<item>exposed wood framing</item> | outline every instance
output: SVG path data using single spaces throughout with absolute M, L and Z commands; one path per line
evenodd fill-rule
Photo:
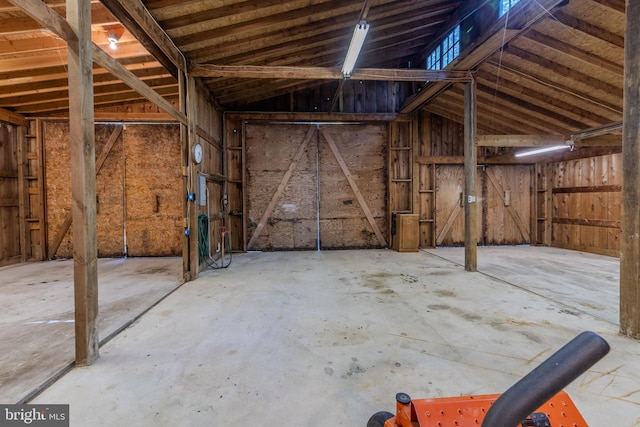
M 0 121 L 6 122 L 20 126 L 27 127 L 28 123 L 27 119 L 23 116 L 19 114 L 0 108 Z
M 509 28 L 505 28 L 504 17 L 496 22 L 483 36 L 466 51 L 462 52 L 459 58 L 448 68 L 452 70 L 473 70 L 485 60 L 515 38 L 526 31 L 539 20 L 547 16 L 548 12 L 564 0 L 543 0 L 543 1 L 526 4 L 522 4 L 522 7 L 509 14 Z M 407 100 L 399 111 L 403 113 L 409 113 L 415 111 L 425 104 L 430 102 L 446 89 L 451 83 L 442 81 L 429 84 L 427 88 Z
M 127 28 L 142 44 L 151 53 L 177 78 L 177 70 L 186 71 L 186 61 L 180 52 L 159 24 L 152 16 L 144 5 L 140 0 L 100 0 Z
M 270 66 L 254 66 L 246 65 L 242 66 L 205 64 L 196 64 L 191 67 L 190 75 L 196 77 L 208 77 L 259 78 L 273 79 L 278 78 L 315 80 L 319 79 L 334 80 L 343 80 L 344 76 L 339 68 L 316 67 Z M 472 79 L 471 73 L 464 71 L 402 69 L 355 69 L 349 79 L 358 80 L 387 81 L 430 81 L 467 82 Z
M 119 62 L 110 56 L 97 45 L 91 42 L 91 36 L 89 32 L 88 40 L 92 49 L 93 60 L 101 66 L 108 70 L 111 74 L 119 78 L 130 87 L 148 100 L 152 102 L 168 113 L 175 119 L 186 125 L 187 120 L 186 116 L 182 113 L 156 91 L 151 88 L 133 73 L 126 68 Z M 64 40 L 69 44 L 75 39 L 74 33 L 68 22 L 45 4 L 37 0 L 8 0 L 13 4 L 21 9 L 35 19 L 39 23 L 53 32 Z M 87 69 L 92 70 L 92 65 L 90 64 Z
M 70 152 L 71 156 L 74 274 L 76 364 L 80 366 L 90 365 L 98 356 L 98 330 L 97 325 L 98 305 L 96 202 L 96 180 L 93 88 L 92 67 L 91 18 L 90 3 L 82 0 L 67 0 L 67 12 L 68 26 L 77 36 L 68 37 L 69 108 L 70 114 Z
M 640 19 L 640 1 L 627 1 L 625 48 L 625 86 L 623 128 L 623 173 L 620 271 L 620 333 L 636 338 L 640 338 L 640 262 L 640 197 L 640 93 L 638 89 L 640 85 Z
M 477 271 L 477 239 L 478 233 L 476 183 L 477 166 L 476 159 L 475 134 L 476 132 L 476 115 L 475 82 L 465 84 L 465 106 L 464 129 L 464 150 L 465 198 L 464 202 L 465 224 L 465 270 L 472 272 Z
M 308 131 L 300 145 L 289 166 L 279 184 L 277 189 L 263 214 L 247 246 L 250 250 L 259 236 L 272 213 L 278 201 L 284 192 L 285 188 L 297 166 L 309 143 L 312 138 L 316 133 L 316 126 L 310 126 Z
M 481 147 L 521 147 L 564 145 L 568 139 L 561 135 L 555 136 L 557 135 L 478 135 L 475 139 L 476 146 Z
M 350 185 L 362 210 L 363 210 L 368 221 L 382 246 L 386 246 L 387 244 L 385 239 L 376 222 L 374 217 L 369 208 L 356 183 L 330 134 L 323 128 L 321 128 L 321 132 L 328 144 L 342 171 Z

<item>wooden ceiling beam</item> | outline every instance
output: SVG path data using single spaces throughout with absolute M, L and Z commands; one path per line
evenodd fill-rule
M 478 90 L 492 96 L 495 100 L 499 100 L 513 104 L 516 104 L 533 114 L 562 126 L 568 126 L 572 128 L 579 129 L 594 125 L 602 122 L 585 121 L 585 115 L 579 115 L 576 119 L 574 115 L 568 114 L 566 110 L 558 109 L 551 109 L 552 104 L 544 102 L 539 102 L 536 98 L 532 99 L 525 96 L 526 90 L 522 93 L 509 93 L 508 88 L 503 85 L 496 86 L 492 85 L 488 86 L 482 83 L 478 82 Z
M 188 32 L 175 29 L 168 32 L 178 46 L 187 51 L 203 47 L 233 42 L 243 38 L 254 38 L 259 39 L 265 32 L 286 30 L 294 27 L 307 25 L 312 27 L 316 22 L 328 19 L 352 15 L 355 17 L 361 6 L 361 0 L 331 0 L 324 3 L 303 9 L 299 9 L 273 15 L 264 16 L 248 22 L 242 22 L 231 25 L 223 25 L 215 27 L 196 27 Z
M 509 14 L 509 29 L 504 28 L 506 17 L 501 18 L 483 34 L 478 39 L 471 47 L 462 52 L 458 60 L 450 65 L 450 69 L 463 70 L 473 70 L 488 58 L 541 19 L 547 17 L 547 13 L 565 0 L 542 0 L 537 2 L 525 3 Z M 437 82 L 414 96 L 409 98 L 399 110 L 403 113 L 411 113 L 430 101 L 447 87 L 447 82 Z
M 600 91 L 612 97 L 618 98 L 622 99 L 623 94 L 622 83 L 622 77 L 620 77 L 620 87 L 583 73 L 575 69 L 564 66 L 550 60 L 541 56 L 524 50 L 511 45 L 506 52 L 506 54 L 513 55 L 519 63 L 528 62 L 546 70 L 543 73 L 551 73 L 556 76 L 560 76 L 565 78 L 570 79 L 596 90 Z
M 67 51 L 65 42 L 65 46 L 59 49 L 48 52 L 17 54 L 8 59 L 0 59 L 0 70 L 4 69 L 13 71 L 34 69 L 35 68 L 45 68 L 59 66 L 67 64 Z M 118 49 L 109 53 L 115 58 L 125 58 L 148 56 L 149 54 L 140 44 L 136 42 L 130 43 L 118 43 Z
M 279 79 L 332 80 L 345 78 L 338 68 L 287 66 L 243 66 L 203 64 L 193 64 L 188 73 L 194 77 L 223 77 L 246 78 Z M 354 70 L 350 78 L 356 80 L 397 81 L 458 81 L 465 82 L 472 80 L 471 74 L 464 71 L 405 69 L 376 69 L 362 68 Z
M 28 120 L 23 115 L 7 110 L 0 108 L 0 122 L 5 122 L 21 126 L 28 127 Z
M 594 25 L 586 22 L 559 10 L 553 13 L 553 18 L 565 26 L 566 26 L 590 36 L 602 40 L 624 50 L 624 37 L 610 32 Z
M 604 6 L 616 11 L 624 14 L 626 10 L 625 0 L 593 0 L 596 2 Z
M 214 8 L 208 8 L 198 11 L 182 12 L 178 15 L 170 18 L 166 18 L 160 15 L 160 19 L 164 28 L 169 31 L 176 29 L 190 27 L 196 27 L 200 28 L 205 21 L 208 27 L 223 27 L 242 22 L 250 22 L 266 16 L 270 16 L 289 11 L 304 9 L 310 5 L 309 1 L 305 0 L 284 1 L 280 0 L 263 0 L 258 3 L 254 1 L 245 1 L 228 4 Z M 315 4 L 325 3 L 330 0 L 321 0 Z
M 7 18 L 2 20 L 2 34 L 8 34 L 21 33 L 41 30 L 43 26 L 30 17 L 17 17 L 13 18 Z M 108 11 L 102 7 L 99 3 L 92 4 L 92 25 L 115 25 L 119 24 L 118 20 Z M 55 13 L 62 17 L 66 12 L 66 8 L 56 8 Z M 23 10 L 24 10 L 22 6 L 16 6 Z M 6 0 L 11 2 L 16 0 Z
M 0 86 L 0 104 L 1 106 L 3 97 L 25 95 L 36 93 L 42 94 L 68 88 L 68 80 L 65 74 L 59 75 L 61 76 L 41 81 L 10 85 Z M 131 71 L 142 80 L 153 78 L 163 78 L 171 76 L 163 67 L 155 67 L 153 68 L 142 68 Z M 94 70 L 94 86 L 96 87 L 117 82 L 121 81 L 103 69 Z
M 93 60 L 102 66 L 115 76 L 119 78 L 130 87 L 168 113 L 177 120 L 186 125 L 187 121 L 187 117 L 158 93 L 149 87 L 115 59 L 111 57 L 98 46 L 92 42 L 93 50 Z M 33 18 L 42 25 L 49 29 L 68 42 L 74 42 L 77 37 L 70 25 L 59 15 L 38 0 L 8 0 L 13 4 L 20 7 Z
M 95 107 L 103 107 L 115 105 L 122 105 L 131 102 L 138 102 L 143 101 L 147 98 L 133 90 L 116 94 L 107 94 L 94 97 L 94 103 Z M 36 104 L 18 108 L 17 112 L 24 114 L 41 116 L 61 112 L 68 111 L 68 100 L 60 100 L 51 102 Z M 169 98 L 177 96 L 178 92 L 177 84 L 163 88 L 159 88 L 156 92 L 160 96 Z M 167 98 L 166 102 L 171 103 Z
M 66 64 L 61 66 L 15 71 L 4 73 L 0 73 L 0 88 L 7 87 L 18 87 L 21 85 L 49 81 L 47 80 L 63 79 L 67 79 Z M 119 61 L 133 72 L 141 69 L 148 68 L 152 69 L 158 67 L 160 63 L 154 62 L 153 57 L 142 57 L 140 58 L 124 58 Z M 94 63 L 93 66 L 94 79 L 100 75 L 109 74 L 107 70 Z M 134 60 L 141 62 L 132 62 Z
M 155 19 L 140 0 L 101 0 L 105 7 L 111 11 L 140 42 L 141 44 L 161 62 L 174 77 L 178 77 L 176 69 L 187 70 L 186 60 L 180 51 Z
M 542 74 L 532 74 L 531 68 L 514 58 L 514 61 L 509 61 L 508 56 L 503 56 L 500 63 L 490 60 L 486 64 L 494 68 L 500 75 L 511 74 L 528 81 L 532 84 L 541 84 L 547 87 L 562 93 L 565 100 L 570 99 L 576 99 L 576 102 L 584 102 L 588 103 L 587 109 L 591 109 L 596 108 L 608 111 L 618 117 L 622 114 L 622 104 L 617 105 L 598 98 L 588 91 L 581 90 L 553 80 Z
M 536 86 L 524 86 L 509 80 L 509 75 L 500 74 L 495 75 L 481 69 L 475 74 L 477 82 L 487 87 L 497 87 L 502 91 L 512 96 L 516 96 L 524 100 L 528 100 L 537 104 L 547 105 L 553 107 L 552 111 L 558 111 L 574 120 L 590 122 L 594 125 L 607 122 L 608 118 L 597 114 L 589 110 L 584 110 L 584 104 L 580 107 L 574 105 L 564 101 L 564 98 L 560 97 L 555 92 L 555 96 L 551 96 L 543 92 Z
M 607 70 L 620 76 L 624 76 L 624 68 L 622 64 L 619 64 L 572 45 L 533 30 L 531 30 L 524 35 L 525 38 L 564 54 L 568 55 L 585 63 Z
M 563 145 L 567 143 L 568 139 L 566 136 L 560 135 L 478 135 L 475 139 L 475 145 L 479 147 L 526 147 L 549 146 Z
M 39 104 L 45 102 L 51 102 L 64 100 L 68 100 L 69 95 L 68 87 L 64 87 L 57 90 L 41 93 L 41 92 L 24 95 L 4 97 L 0 97 L 0 105 L 10 105 L 15 108 L 23 107 L 28 105 Z M 105 94 L 111 94 L 127 92 L 130 90 L 129 86 L 119 81 L 117 83 L 113 83 L 98 85 L 94 85 L 94 94 L 98 95 Z M 153 77 L 141 80 L 151 88 L 166 87 L 177 84 L 176 80 L 168 74 L 168 77 L 160 78 Z
M 558 134 L 562 134 L 563 132 L 548 128 L 543 121 L 533 118 L 522 112 L 495 102 L 490 98 L 488 99 L 481 94 L 477 93 L 478 97 L 477 108 L 478 122 L 484 121 L 489 122 L 499 122 L 506 126 L 512 127 L 511 131 L 504 133 L 511 134 L 521 133 L 528 134 L 541 134 L 545 133 Z M 451 107 L 456 109 L 463 115 L 464 95 L 463 90 L 455 85 L 452 85 L 452 87 L 440 96 L 451 100 Z

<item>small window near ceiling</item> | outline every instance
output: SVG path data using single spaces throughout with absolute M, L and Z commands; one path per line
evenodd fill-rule
M 428 55 L 426 63 L 426 68 L 432 70 L 438 70 L 443 69 L 456 58 L 460 55 L 460 27 L 459 25 L 454 28 L 432 52 Z
M 505 14 L 516 4 L 521 0 L 500 0 L 499 9 L 499 17 L 501 17 Z

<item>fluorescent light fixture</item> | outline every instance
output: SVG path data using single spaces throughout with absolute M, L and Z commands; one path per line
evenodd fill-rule
M 117 44 L 119 40 L 119 38 L 116 34 L 112 33 L 109 33 L 107 39 L 109 42 L 109 47 L 113 50 L 115 50 L 117 48 Z
M 347 78 L 352 72 L 370 26 L 366 21 L 360 21 L 356 26 L 347 52 L 342 69 L 342 74 Z
M 531 150 L 522 152 L 515 154 L 515 157 L 524 157 L 543 153 L 562 150 L 571 148 L 571 145 L 560 145 L 556 146 L 550 146 L 538 149 Z

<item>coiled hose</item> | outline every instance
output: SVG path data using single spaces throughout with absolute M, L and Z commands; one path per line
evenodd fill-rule
M 223 233 L 222 250 L 221 257 L 217 260 L 211 257 L 209 249 L 209 220 L 207 215 L 201 214 L 198 218 L 198 237 L 199 259 L 207 264 L 208 268 L 215 269 L 228 268 L 232 261 L 232 251 L 229 233 Z M 228 260 L 224 258 L 228 255 Z

